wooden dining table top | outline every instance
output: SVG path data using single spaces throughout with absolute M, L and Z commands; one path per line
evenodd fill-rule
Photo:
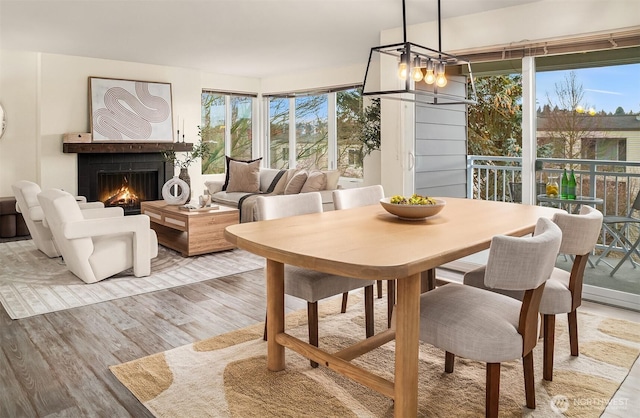
M 539 217 L 551 218 L 559 209 L 531 205 L 445 197 L 446 205 L 440 213 L 430 218 L 417 221 L 403 220 L 385 211 L 381 205 L 371 205 L 353 209 L 333 211 L 230 226 L 226 228 L 225 237 L 238 247 L 275 261 L 334 274 L 365 278 L 396 279 L 425 271 L 488 248 L 492 237 L 498 235 L 522 236 L 532 232 Z

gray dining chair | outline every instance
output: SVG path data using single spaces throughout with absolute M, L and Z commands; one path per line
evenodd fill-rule
M 333 191 L 333 199 L 335 210 L 341 210 L 370 205 L 378 205 L 380 200 L 384 197 L 384 188 L 380 185 L 369 186 L 347 189 L 337 189 Z M 391 327 L 391 320 L 393 309 L 395 302 L 395 280 L 387 280 L 387 294 L 388 298 L 387 309 L 388 327 Z M 378 298 L 382 298 L 382 280 L 376 280 Z M 342 303 L 342 312 L 345 313 L 348 300 L 348 293 L 344 293 Z
M 455 355 L 486 363 L 486 391 L 485 408 L 486 416 L 497 417 L 498 413 L 501 362 L 522 358 L 524 371 L 526 403 L 528 408 L 535 409 L 535 397 L 533 357 L 532 351 L 537 342 L 538 310 L 543 291 L 554 267 L 562 236 L 560 228 L 549 219 L 541 218 L 537 223 L 533 236 L 519 238 L 508 236 L 495 236 L 491 242 L 484 280 L 486 287 L 525 292 L 522 301 L 501 294 L 470 286 L 453 283 L 438 287 L 420 296 L 420 339 L 445 351 L 445 372 L 453 373 Z
M 562 232 L 562 242 L 559 250 L 561 254 L 573 256 L 574 261 L 570 272 L 554 267 L 550 278 L 545 287 L 540 305 L 540 312 L 543 316 L 544 347 L 543 352 L 543 376 L 545 380 L 551 381 L 553 377 L 553 372 L 555 336 L 555 315 L 563 313 L 568 314 L 568 324 L 571 356 L 579 356 L 578 337 L 577 308 L 581 305 L 584 274 L 589 255 L 595 246 L 601 228 L 603 216 L 601 212 L 589 206 L 582 206 L 579 214 L 557 213 L 553 219 Z M 466 273 L 463 280 L 464 284 L 495 291 L 517 299 L 522 300 L 523 292 L 506 291 L 501 289 L 491 289 L 486 285 L 485 274 L 484 266 Z
M 365 332 L 367 338 L 374 335 L 373 280 L 364 280 L 325 273 L 289 265 L 284 266 L 284 293 L 307 301 L 309 344 L 318 347 L 318 301 L 333 296 L 357 289 L 364 288 L 365 292 Z M 260 196 L 256 197 L 256 217 L 258 221 L 264 221 L 293 216 L 322 212 L 322 199 L 320 193 L 316 192 L 288 195 Z M 312 368 L 318 366 L 317 362 L 311 361 Z M 266 338 L 266 319 L 264 337 Z

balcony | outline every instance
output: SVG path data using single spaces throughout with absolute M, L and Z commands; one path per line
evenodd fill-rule
M 549 176 L 557 176 L 558 183 L 564 168 L 573 169 L 576 177 L 578 195 L 594 196 L 602 199 L 603 203 L 595 206 L 606 215 L 627 215 L 640 188 L 640 162 L 600 160 L 542 158 L 537 160 L 535 177 L 539 186 L 538 193 L 544 193 L 543 187 Z M 628 260 L 611 276 L 612 269 L 624 255 L 620 247 L 605 259 L 611 266 L 602 261 L 595 265 L 596 260 L 604 247 L 610 244 L 611 238 L 603 232 L 591 258 L 592 263 L 586 268 L 584 298 L 612 303 L 623 299 L 622 305 L 640 310 L 640 260 L 635 254 Z M 498 157 L 471 155 L 467 157 L 467 198 L 512 202 L 521 202 L 516 188 L 509 186 L 521 184 L 522 170 L 521 157 Z M 557 266 L 566 270 L 571 269 L 571 262 L 568 257 L 558 256 Z M 640 232 L 637 228 L 627 228 L 626 233 L 628 239 L 634 243 Z

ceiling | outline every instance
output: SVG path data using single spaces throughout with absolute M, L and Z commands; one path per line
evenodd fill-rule
M 34 51 L 191 68 L 209 72 L 261 78 L 321 68 L 337 67 L 367 62 L 370 47 L 379 45 L 380 30 L 402 27 L 402 0 L 209 0 L 205 1 L 103 0 L 62 1 L 54 0 L 0 0 L 0 48 Z M 442 0 L 441 9 L 443 19 L 451 17 L 518 5 L 541 0 Z M 406 0 L 407 24 L 412 24 L 437 20 L 437 0 Z

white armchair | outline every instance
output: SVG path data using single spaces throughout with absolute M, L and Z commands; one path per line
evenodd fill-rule
M 148 215 L 141 215 L 86 219 L 72 195 L 61 190 L 51 189 L 38 194 L 38 200 L 44 213 L 45 223 L 51 231 L 60 252 L 70 271 L 87 283 L 94 283 L 132 267 L 135 277 L 149 276 L 150 272 L 150 260 L 156 257 L 158 252 L 157 235 L 150 228 L 150 221 Z
M 16 211 L 22 214 L 30 234 L 37 248 L 49 257 L 53 258 L 61 256 L 57 248 L 50 230 L 43 224 L 44 218 L 44 214 L 36 196 L 42 191 L 38 184 L 25 180 L 14 183 L 12 187 L 16 201 Z M 104 204 L 101 202 L 95 202 L 87 203 L 86 198 L 81 196 L 74 198 L 80 208 L 90 210 L 84 216 L 89 217 L 123 216 L 123 211 L 119 208 L 110 208 L 104 209 Z

